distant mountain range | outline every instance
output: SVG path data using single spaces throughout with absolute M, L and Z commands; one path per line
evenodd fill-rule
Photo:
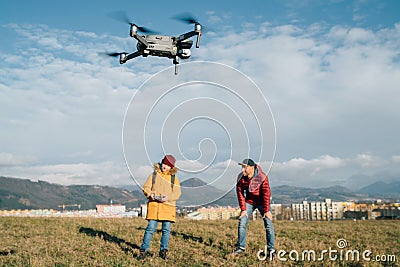
M 206 183 L 200 179 L 196 178 L 191 178 L 181 182 L 182 194 L 181 198 L 176 203 L 183 206 L 187 205 L 194 206 L 201 206 L 210 204 L 218 206 L 238 206 L 236 195 L 236 191 L 232 190 L 230 192 L 226 192 Z M 198 189 L 201 188 L 201 190 Z
M 324 188 L 311 188 L 288 186 L 279 186 L 271 189 L 272 193 L 272 199 L 274 203 L 290 204 L 291 203 L 298 203 L 304 200 L 313 201 L 323 201 L 326 199 L 332 199 L 332 201 L 340 201 L 359 200 L 371 198 L 368 195 L 357 192 L 354 192 L 342 186 L 335 186 Z
M 41 181 L 36 182 L 26 179 L 4 177 L 0 177 L 0 209 L 36 209 L 41 208 L 62 209 L 58 206 L 65 204 L 80 204 L 82 209 L 94 209 L 97 204 L 121 203 L 125 205 L 129 208 L 137 207 L 141 204 L 146 203 L 146 199 L 141 190 L 131 190 L 106 186 L 92 185 L 76 185 L 64 186 Z M 273 203 L 287 204 L 298 203 L 306 199 L 309 201 L 322 201 L 329 197 L 333 201 L 344 201 L 355 200 L 376 199 L 376 198 L 399 201 L 400 197 L 400 182 L 395 182 L 389 183 L 379 182 L 364 187 L 360 190 L 355 192 L 341 186 L 336 186 L 316 189 L 290 186 L 280 186 L 271 188 Z M 232 189 L 229 193 L 207 184 L 203 181 L 197 178 L 191 178 L 181 182 L 182 190 L 182 195 L 178 202 L 178 205 L 185 206 L 215 205 L 222 206 L 237 206 L 236 190 Z M 203 187 L 199 195 L 199 187 Z
M 313 201 L 323 201 L 328 198 L 332 199 L 332 201 L 348 201 L 353 200 L 355 201 L 373 199 L 396 200 L 400 200 L 400 182 L 394 182 L 390 183 L 378 182 L 362 188 L 358 191 L 352 191 L 345 187 L 341 186 L 335 186 L 323 188 L 311 188 L 291 186 L 279 186 L 271 188 L 272 202 L 287 205 L 294 203 L 299 203 L 304 200 Z M 229 205 L 237 206 L 237 200 L 235 188 L 226 193 L 221 190 L 209 185 L 208 184 L 206 194 L 202 196 L 203 201 L 214 199 L 216 195 L 224 196 L 211 204 L 222 206 Z M 180 183 L 186 187 L 193 187 L 204 186 L 207 184 L 197 178 L 191 178 Z M 190 196 L 194 194 L 185 194 L 185 189 L 183 189 L 183 193 L 182 200 L 178 203 L 183 204 L 189 201 L 194 201 Z M 206 190 L 202 190 L 203 193 Z M 199 199 L 201 196 L 197 196 Z
M 136 207 L 141 203 L 145 203 L 146 200 L 143 194 L 136 194 L 129 190 L 105 186 L 89 185 L 79 185 L 63 186 L 42 181 L 34 182 L 30 180 L 4 177 L 0 177 L 0 209 L 61 209 L 57 206 L 65 204 L 77 204 L 81 205 L 81 209 L 93 209 L 99 204 L 119 203 L 124 204 L 128 207 Z
M 360 193 L 362 193 L 370 195 L 391 196 L 395 196 L 399 197 L 400 193 L 400 180 L 396 182 L 387 183 L 383 182 L 376 182 L 367 186 L 366 186 L 359 190 Z

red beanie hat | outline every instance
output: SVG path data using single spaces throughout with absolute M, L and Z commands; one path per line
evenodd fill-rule
M 165 164 L 171 167 L 172 168 L 174 167 L 176 160 L 172 155 L 166 155 L 163 159 L 161 163 L 164 164 Z

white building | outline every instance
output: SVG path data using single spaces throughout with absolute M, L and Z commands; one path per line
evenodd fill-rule
M 126 209 L 126 207 L 125 205 L 117 204 L 111 204 L 109 205 L 96 205 L 97 212 L 102 213 L 125 213 Z
M 141 204 L 141 216 L 142 218 L 146 218 L 147 214 L 147 204 Z
M 324 220 L 339 219 L 343 217 L 343 211 L 344 207 L 343 202 L 332 202 L 331 199 L 325 199 L 325 202 L 312 202 L 304 201 L 301 203 L 292 204 L 292 216 L 294 220 Z
M 187 218 L 193 220 L 202 220 L 203 218 L 203 214 L 197 211 L 193 211 L 195 212 L 190 212 L 192 213 L 187 214 Z
M 271 204 L 270 207 L 272 215 L 274 220 L 281 219 L 282 213 L 283 213 L 283 209 L 282 204 Z
M 295 203 L 291 205 L 292 207 L 292 215 L 294 220 L 309 220 L 309 206 L 307 201 L 303 201 L 302 203 Z

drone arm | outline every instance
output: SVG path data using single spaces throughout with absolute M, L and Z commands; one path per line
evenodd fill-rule
M 192 37 L 196 35 L 197 35 L 196 48 L 199 48 L 201 32 L 197 31 L 193 31 L 180 35 L 177 39 L 177 41 L 180 42 Z
M 137 51 L 128 55 L 127 56 L 127 60 L 128 60 L 132 59 L 141 55 L 141 52 L 139 51 Z
M 129 54 L 124 57 L 120 58 L 120 64 L 122 64 L 129 60 L 137 57 L 141 55 L 142 55 L 140 51 L 136 51 L 136 52 Z
M 132 35 L 133 39 L 134 38 L 141 43 L 147 48 L 149 44 L 144 38 L 136 33 L 135 33 L 133 34 Z

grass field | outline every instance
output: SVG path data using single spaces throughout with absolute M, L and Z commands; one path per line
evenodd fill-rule
M 34 218 L 0 217 L 0 266 L 400 266 L 400 221 L 341 221 L 321 222 L 275 221 L 276 249 L 287 252 L 271 262 L 267 260 L 260 260 L 257 256 L 258 251 L 265 248 L 265 234 L 262 221 L 250 221 L 248 228 L 248 245 L 245 255 L 237 256 L 232 255 L 237 236 L 237 221 L 190 221 L 181 219 L 171 227 L 170 250 L 166 261 L 158 257 L 159 242 L 161 235 L 160 231 L 155 233 L 150 251 L 153 255 L 141 263 L 136 259 L 147 222 L 140 218 L 108 219 L 86 218 Z M 360 252 L 360 260 L 352 260 L 351 253 L 346 261 L 345 256 L 348 250 Z M 303 250 L 315 250 L 316 257 L 315 261 L 311 254 L 302 260 Z M 336 242 L 340 239 L 346 239 L 347 247 L 339 249 Z M 363 260 L 362 255 L 365 250 L 370 261 Z M 328 252 L 322 254 L 323 249 L 329 251 L 338 250 L 329 256 Z M 385 259 L 387 262 L 379 262 L 375 259 Z M 299 254 L 299 259 L 295 261 L 296 255 L 296 250 Z M 336 255 L 337 261 L 329 260 Z

